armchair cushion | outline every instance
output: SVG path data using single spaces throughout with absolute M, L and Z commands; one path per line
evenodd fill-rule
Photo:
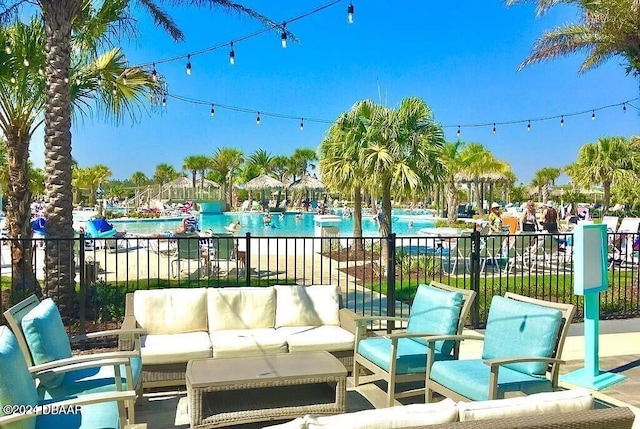
M 489 400 L 490 367 L 482 360 L 477 359 L 463 360 L 435 361 L 431 367 L 430 379 L 465 397 L 474 401 Z M 497 398 L 503 398 L 506 391 L 522 391 L 528 393 L 552 390 L 551 382 L 543 375 L 530 375 L 502 366 L 499 371 L 498 378 L 498 389 Z
M 490 401 L 462 402 L 458 403 L 460 421 L 482 420 L 496 418 L 502 418 L 553 413 L 581 411 L 593 409 L 593 398 L 590 392 L 584 389 L 573 389 L 563 391 L 539 393 L 527 396 Z
M 49 429 L 54 428 L 77 429 L 120 429 L 119 416 L 117 404 L 113 402 L 105 402 L 88 405 L 83 405 L 79 408 L 80 412 L 76 414 L 50 414 L 39 416 L 35 419 L 33 419 L 36 423 L 35 429 Z
M 134 291 L 134 314 L 139 326 L 145 329 L 148 334 L 177 334 L 201 331 L 206 332 L 208 328 L 207 311 L 207 292 L 205 288 L 178 288 L 174 289 L 140 290 Z
M 144 365 L 184 363 L 191 359 L 204 358 L 212 357 L 212 348 L 210 339 L 207 332 L 189 332 L 191 333 L 161 335 L 161 334 L 141 336 L 141 352 L 142 362 Z
M 46 363 L 57 360 L 72 357 L 70 343 L 58 309 L 52 299 L 49 298 L 42 301 L 22 318 L 21 327 L 35 365 Z M 64 379 L 64 374 L 57 374 L 44 376 L 40 378 L 41 383 L 50 388 L 54 388 L 60 385 Z
M 333 285 L 319 285 L 309 286 L 287 285 L 274 286 L 276 290 L 276 305 L 275 328 L 286 326 L 313 326 L 332 325 L 339 326 L 339 292 L 337 286 Z
M 0 326 L 0 405 L 36 405 L 38 401 L 37 393 L 34 382 L 28 370 L 26 362 L 15 337 L 11 331 L 5 326 Z M 35 426 L 35 419 L 29 419 L 9 425 L 9 429 L 33 429 Z M 4 411 L 0 411 L 0 415 L 5 415 Z
M 428 347 L 422 343 L 409 338 L 400 338 L 398 344 L 396 362 L 396 374 L 410 374 L 426 372 L 426 359 Z M 379 337 L 377 338 L 367 338 L 360 341 L 358 345 L 358 353 L 373 363 L 387 372 L 390 372 L 391 356 L 391 339 Z M 435 351 L 434 360 L 443 360 L 454 359 L 450 354 L 444 355 Z
M 224 330 L 235 330 L 255 328 L 274 328 L 275 324 L 276 304 L 276 293 L 273 288 L 253 287 L 241 287 L 237 288 L 209 288 L 207 302 L 209 318 L 209 332 Z
M 338 326 L 329 325 L 325 326 L 280 327 L 276 331 L 285 338 L 289 352 L 308 351 L 326 351 L 330 352 L 348 350 L 353 350 L 355 337 L 352 333 Z
M 215 331 L 210 333 L 211 340 L 214 358 L 229 357 L 259 356 L 265 354 L 287 353 L 287 344 L 283 336 L 275 331 L 273 328 L 257 328 L 255 329 L 242 329 Z
M 551 357 L 556 345 L 559 332 L 563 323 L 561 311 L 529 303 L 522 302 L 494 295 L 490 307 L 486 329 L 482 357 L 484 359 L 504 358 L 521 356 L 542 357 Z M 530 375 L 541 375 L 546 373 L 547 364 L 543 362 L 530 362 L 526 363 L 507 364 L 504 367 Z
M 420 285 L 417 290 L 410 312 L 406 332 L 412 333 L 453 334 L 457 334 L 458 323 L 463 302 L 463 297 L 461 293 L 455 292 L 451 292 L 424 285 Z M 451 354 L 454 345 L 454 341 L 437 341 L 434 346 L 436 351 L 444 355 Z M 427 343 L 419 337 L 412 341 L 415 341 L 426 345 Z

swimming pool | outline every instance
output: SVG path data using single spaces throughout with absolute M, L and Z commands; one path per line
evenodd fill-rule
M 226 232 L 225 227 L 236 220 L 240 220 L 241 228 L 236 235 L 248 232 L 257 236 L 314 236 L 314 219 L 315 213 L 303 213 L 297 218 L 295 212 L 289 212 L 282 216 L 273 212 L 271 226 L 263 226 L 263 214 L 259 212 L 226 212 L 222 214 L 206 214 L 200 215 L 200 229 L 203 231 L 209 228 L 218 233 Z M 146 234 L 163 233 L 173 229 L 180 224 L 180 220 L 175 218 L 169 219 L 131 220 L 115 219 L 111 221 L 119 231 L 126 230 L 131 233 Z M 434 226 L 435 222 L 433 218 L 424 216 L 392 215 L 392 230 L 398 235 L 417 235 L 419 229 Z M 363 216 L 362 222 L 363 236 L 379 236 L 378 225 L 371 216 Z M 353 218 L 343 218 L 338 227 L 340 236 L 353 236 Z

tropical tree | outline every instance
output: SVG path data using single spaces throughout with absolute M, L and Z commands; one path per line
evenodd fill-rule
M 8 0 L 0 2 L 0 23 L 4 24 L 22 16 L 23 10 L 41 17 L 45 33 L 45 57 L 42 70 L 46 84 L 44 111 L 45 141 L 45 165 L 47 234 L 52 237 L 67 238 L 73 237 L 72 198 L 71 182 L 72 178 L 71 133 L 72 104 L 75 80 L 72 56 L 75 50 L 72 36 L 80 34 L 81 46 L 101 47 L 111 37 L 115 38 L 134 29 L 122 24 L 129 15 L 131 2 L 141 6 L 152 16 L 156 24 L 165 30 L 176 40 L 183 40 L 183 35 L 169 15 L 153 0 L 136 1 L 122 0 L 108 0 L 103 2 L 94 15 L 87 12 L 94 10 L 94 2 L 87 0 L 38 0 L 33 8 L 34 2 L 22 0 Z M 48 289 L 53 290 L 58 286 L 62 295 L 58 301 L 61 311 L 68 317 L 67 305 L 72 305 L 71 296 L 74 290 L 74 263 L 72 243 L 63 241 L 57 245 L 45 247 L 45 268 L 48 274 L 46 280 Z M 143 76 L 142 70 L 134 69 L 131 74 L 125 69 L 117 79 L 104 79 L 114 76 L 108 70 L 95 67 L 92 74 L 94 86 L 98 81 L 97 76 L 111 85 L 104 87 L 99 102 L 112 111 L 124 111 L 123 105 L 114 101 L 107 91 L 114 91 L 119 99 L 129 95 L 136 100 L 129 84 Z M 295 40 L 295 36 L 287 31 L 283 24 L 279 25 L 250 9 L 227 0 L 174 0 L 172 4 L 184 6 L 214 6 L 248 15 L 265 23 L 278 31 L 288 33 L 289 40 Z M 101 31 L 92 32 L 100 26 L 87 24 L 86 17 L 91 15 L 103 23 Z M 24 261 L 20 248 L 12 252 L 15 260 Z M 108 25 L 113 16 L 118 16 L 118 25 Z M 27 174 L 23 165 L 23 175 Z
M 356 250 L 362 246 L 362 195 L 363 186 L 366 186 L 366 177 L 360 155 L 368 142 L 366 138 L 367 128 L 376 105 L 368 99 L 355 104 L 349 112 L 343 113 L 331 127 L 327 135 L 319 146 L 319 170 L 328 189 L 339 192 L 346 192 L 352 195 L 354 203 L 353 217 L 354 221 L 354 228 L 353 232 Z
M 295 181 L 297 178 L 309 173 L 309 169 L 315 168 L 314 162 L 318 160 L 317 154 L 315 150 L 310 148 L 296 148 L 291 158 L 293 168 L 293 180 Z
M 538 194 L 541 201 L 548 201 L 550 192 L 550 187 L 554 185 L 561 173 L 561 169 L 552 167 L 545 167 L 536 171 L 532 180 L 531 185 L 538 188 Z
M 8 234 L 12 238 L 31 236 L 29 210 L 32 194 L 29 188 L 30 179 L 27 165 L 30 140 L 36 129 L 43 123 L 42 114 L 45 109 L 46 92 L 45 88 L 44 65 L 45 30 L 39 20 L 34 19 L 28 24 L 17 23 L 0 31 L 0 43 L 11 48 L 2 52 L 0 60 L 8 67 L 0 68 L 0 129 L 7 139 L 8 170 L 10 186 L 8 190 L 7 219 Z M 139 69 L 127 68 L 125 58 L 117 48 L 101 54 L 93 51 L 82 51 L 77 47 L 87 45 L 83 42 L 74 45 L 71 92 L 70 99 L 78 116 L 88 113 L 95 108 L 103 108 L 112 112 L 116 121 L 127 115 L 135 115 L 135 104 L 159 90 L 161 84 Z M 13 281 L 29 292 L 40 293 L 31 265 L 31 257 L 20 241 L 14 239 L 12 246 Z M 87 4 L 82 18 L 77 24 L 91 31 L 96 37 L 112 28 L 104 23 L 118 20 L 120 15 L 114 11 L 94 10 Z M 65 252 L 71 243 L 60 241 L 58 245 L 45 247 L 46 255 L 45 264 L 50 264 L 47 279 L 66 280 L 74 270 L 67 263 L 73 259 L 60 257 L 51 258 L 50 253 Z M 106 87 L 97 81 L 97 73 L 103 73 L 105 82 L 116 82 L 124 76 L 130 77 L 126 88 Z M 51 227 L 47 217 L 47 235 L 57 237 L 55 226 Z M 53 185 L 47 179 L 46 193 L 60 184 L 57 179 Z M 62 293 L 72 293 L 73 289 L 62 287 Z M 67 183 L 68 193 L 72 196 L 71 183 Z M 72 206 L 73 198 L 68 202 Z
M 249 156 L 247 160 L 247 164 L 257 168 L 259 172 L 258 174 L 271 174 L 273 170 L 274 166 L 274 157 L 270 153 L 263 149 L 258 149 Z
M 159 163 L 155 168 L 153 179 L 153 181 L 161 185 L 161 186 L 170 181 L 174 180 L 181 176 L 175 169 L 172 165 L 165 163 Z
M 437 161 L 438 152 L 444 142 L 443 129 L 434 120 L 432 111 L 423 100 L 415 97 L 409 97 L 402 100 L 398 108 L 394 109 L 381 106 L 374 107 L 366 132 L 368 143 L 361 153 L 363 168 L 367 182 L 381 194 L 382 216 L 379 220 L 380 235 L 387 237 L 392 231 L 391 222 L 391 200 L 392 192 L 398 197 L 421 189 L 440 180 L 443 174 Z M 388 254 L 387 241 L 383 240 L 382 252 L 384 261 Z
M 565 168 L 574 183 L 586 187 L 597 185 L 603 185 L 603 212 L 606 212 L 609 206 L 612 185 L 626 181 L 638 182 L 638 172 L 640 168 L 640 139 L 636 138 L 630 140 L 623 137 L 603 137 L 596 142 L 583 145 L 579 150 L 576 163 Z
M 470 143 L 461 150 L 460 157 L 467 160 L 461 171 L 470 179 L 474 187 L 475 203 L 475 208 L 478 213 L 482 215 L 484 213 L 480 189 L 480 184 L 481 178 L 484 174 L 495 173 L 502 173 L 506 171 L 510 168 L 506 163 L 495 158 L 491 151 L 481 144 L 477 143 Z
M 211 159 L 211 169 L 216 172 L 220 182 L 222 183 L 224 199 L 231 208 L 232 205 L 233 177 L 237 169 L 241 166 L 244 161 L 244 157 L 243 152 L 238 149 L 229 147 L 217 148 Z
M 208 169 L 211 163 L 210 158 L 205 155 L 193 155 L 185 157 L 183 164 L 182 169 L 191 172 L 192 178 L 192 182 L 194 190 L 196 189 L 196 181 L 197 173 L 201 173 L 202 178 L 202 182 L 201 187 L 203 187 L 205 171 Z
M 447 142 L 443 144 L 439 155 L 442 166 L 444 170 L 445 196 L 447 203 L 447 218 L 449 222 L 453 222 L 457 220 L 458 210 L 458 185 L 455 175 L 471 163 L 471 158 L 465 157 L 468 153 L 461 152 L 465 145 L 461 140 L 454 142 Z
M 137 171 L 132 174 L 130 181 L 134 184 L 136 188 L 136 192 L 138 191 L 140 186 L 148 182 L 149 181 L 148 177 L 144 173 L 140 171 Z
M 578 72 L 582 73 L 598 66 L 614 56 L 622 57 L 625 61 L 627 72 L 636 75 L 640 74 L 640 5 L 640 0 L 609 0 L 605 1 L 585 0 L 507 0 L 508 5 L 525 2 L 537 3 L 537 15 L 541 15 L 555 6 L 565 4 L 577 7 L 581 13 L 581 22 L 572 24 L 566 24 L 558 28 L 545 32 L 535 43 L 531 55 L 521 64 L 520 69 L 530 64 L 565 56 L 569 56 L 581 51 L 588 53 Z

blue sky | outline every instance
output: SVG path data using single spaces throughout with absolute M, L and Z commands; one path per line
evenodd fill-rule
M 575 9 L 563 7 L 537 19 L 532 5 L 505 6 L 503 1 L 464 0 L 455 2 L 367 0 L 354 0 L 355 23 L 346 24 L 347 0 L 287 26 L 301 41 L 281 49 L 279 33 L 271 32 L 235 44 L 236 65 L 228 63 L 228 47 L 191 58 L 192 76 L 185 75 L 186 59 L 158 65 L 157 70 L 166 76 L 171 94 L 258 111 L 332 120 L 359 100 L 369 98 L 394 108 L 406 96 L 420 96 L 433 110 L 436 120 L 446 126 L 447 140 L 455 140 L 457 125 L 525 120 L 585 111 L 639 97 L 638 80 L 626 75 L 618 57 L 597 69 L 582 75 L 577 73 L 583 54 L 532 66 L 518 73 L 517 68 L 543 30 L 579 20 Z M 73 130 L 73 155 L 81 167 L 106 163 L 120 180 L 139 170 L 151 176 L 157 164 L 167 162 L 180 169 L 185 156 L 200 154 L 210 155 L 220 146 L 236 147 L 247 155 L 262 148 L 276 155 L 291 155 L 296 147 L 318 147 L 329 125 L 305 120 L 304 132 L 300 130 L 300 119 L 286 120 L 261 115 L 261 124 L 257 127 L 255 113 L 241 113 L 216 108 L 215 118 L 210 118 L 210 105 L 194 105 L 169 98 L 167 108 L 142 115 L 138 122 L 115 126 L 98 115 L 77 122 Z M 461 129 L 461 140 L 485 144 L 497 157 L 510 162 L 520 181 L 528 183 L 536 170 L 543 167 L 560 167 L 574 161 L 579 147 L 604 136 L 640 134 L 640 114 L 630 106 L 624 114 L 621 107 L 597 111 L 593 122 L 590 114 L 566 118 L 562 128 L 558 119 L 532 123 L 528 132 L 525 124 L 498 126 L 494 136 L 492 126 Z M 170 11 L 186 35 L 186 41 L 177 45 L 139 10 L 139 34 L 135 40 L 121 42 L 131 64 L 156 62 L 234 40 L 261 28 L 257 22 L 218 10 L 180 10 Z M 247 0 L 241 2 L 281 23 L 327 2 L 280 0 L 270 2 Z M 43 165 L 42 133 L 37 134 L 31 149 L 35 165 Z

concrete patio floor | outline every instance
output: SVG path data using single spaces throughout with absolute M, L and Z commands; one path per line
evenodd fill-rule
M 601 370 L 627 376 L 626 380 L 599 391 L 592 391 L 598 406 L 630 406 L 637 416 L 634 428 L 640 429 L 640 319 L 624 320 L 602 321 L 600 325 L 600 354 L 599 365 Z M 136 423 L 146 423 L 149 429 L 188 428 L 188 416 L 186 412 L 186 391 L 148 393 L 138 400 L 136 407 Z M 352 383 L 348 379 L 347 396 L 347 412 L 383 407 L 386 399 L 384 391 L 377 385 L 371 384 L 354 388 Z M 568 362 L 560 368 L 562 374 L 584 367 L 584 341 L 582 324 L 573 324 L 566 342 L 563 357 Z M 469 342 L 461 347 L 461 358 L 479 356 L 481 342 Z M 229 426 L 233 428 L 261 428 L 276 422 L 262 422 L 253 424 Z M 414 397 L 411 402 L 423 402 L 423 397 Z M 562 388 L 571 388 L 575 386 L 560 382 Z

